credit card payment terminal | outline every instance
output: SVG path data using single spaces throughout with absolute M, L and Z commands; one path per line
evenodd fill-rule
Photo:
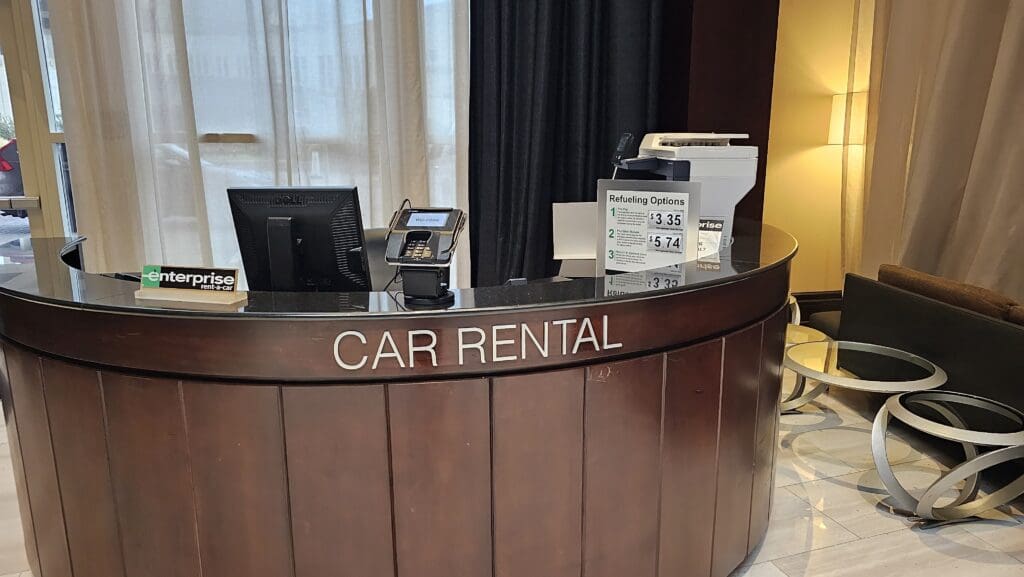
M 453 208 L 409 208 L 400 210 L 393 215 L 387 235 L 385 259 L 388 264 L 399 267 L 406 304 L 413 306 L 445 306 L 454 303 L 454 295 L 449 289 L 449 270 L 460 233 L 465 226 L 466 216 L 462 210 Z

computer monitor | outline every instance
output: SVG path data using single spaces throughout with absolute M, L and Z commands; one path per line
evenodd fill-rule
M 265 188 L 229 188 L 227 192 L 249 289 L 255 291 L 346 292 L 371 290 L 357 188 L 269 187 Z

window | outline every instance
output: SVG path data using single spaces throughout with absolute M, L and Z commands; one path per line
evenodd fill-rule
M 37 37 L 43 73 L 43 85 L 48 112 L 48 117 L 51 133 L 63 133 L 63 124 L 62 113 L 53 45 L 53 40 L 48 5 L 48 0 L 37 0 L 35 14 Z
M 36 26 L 38 47 L 42 70 L 42 86 L 47 109 L 47 118 L 54 165 L 57 177 L 56 182 L 61 211 L 64 233 L 69 236 L 73 235 L 77 230 L 66 146 L 63 131 L 63 113 L 61 104 L 48 2 L 48 0 L 36 0 L 33 15 Z
M 135 18 L 119 19 L 120 2 L 68 2 L 51 16 L 48 0 L 14 2 L 23 29 L 35 29 L 29 58 L 39 74 L 35 116 L 48 121 L 41 131 L 49 151 L 52 187 L 59 192 L 66 230 L 76 230 L 75 193 L 81 210 L 76 222 L 85 230 L 103 230 L 91 240 L 95 255 L 91 267 L 127 271 L 141 262 L 198 262 L 228 266 L 240 264 L 225 188 L 240 186 L 277 185 L 356 185 L 365 226 L 383 227 L 406 196 L 418 205 L 455 206 L 465 179 L 456 179 L 457 138 L 465 146 L 466 130 L 456 119 L 467 117 L 468 81 L 455 82 L 456 73 L 468 75 L 467 49 L 469 0 L 279 0 L 237 0 L 165 2 L 161 0 L 128 0 Z M 73 195 L 67 157 L 72 167 L 85 166 Z M 55 30 L 83 28 L 82 34 L 53 37 Z M 73 115 L 103 113 L 103 121 Z M 65 147 L 65 125 L 73 138 Z M 63 104 L 58 83 L 65 83 Z
M 1 46 L 0 49 L 0 197 L 17 197 L 24 196 L 24 185 L 14 123 L 14 116 L 6 62 Z M 0 235 L 8 236 L 14 231 L 19 231 L 23 234 L 27 232 L 27 222 L 23 223 L 11 219 L 18 217 L 23 218 L 28 215 L 16 213 L 12 211 L 3 211 L 0 215 Z

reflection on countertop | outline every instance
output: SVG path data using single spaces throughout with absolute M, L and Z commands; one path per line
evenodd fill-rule
M 5 237 L 0 248 L 0 294 L 69 306 L 127 312 L 146 312 L 172 315 L 235 316 L 304 316 L 430 314 L 438 311 L 410 311 L 403 305 L 400 292 L 318 293 L 249 292 L 247 305 L 233 310 L 212 312 L 206 309 L 167 308 L 136 302 L 134 292 L 138 287 L 137 282 L 108 275 L 87 273 L 68 266 L 61 258 L 71 240 L 64 238 L 28 238 L 23 235 L 15 238 Z M 740 221 L 737 225 L 734 243 L 729 254 L 684 263 L 663 269 L 590 278 L 568 279 L 558 277 L 519 284 L 460 289 L 455 290 L 456 302 L 448 310 L 453 313 L 493 310 L 588 304 L 694 290 L 723 283 L 786 263 L 796 253 L 797 241 L 783 231 L 770 226 Z

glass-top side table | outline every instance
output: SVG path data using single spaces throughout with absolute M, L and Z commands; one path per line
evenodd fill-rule
M 930 390 L 942 386 L 947 380 L 945 371 L 928 360 L 908 352 L 875 344 L 827 340 L 796 344 L 786 348 L 784 366 L 797 374 L 797 385 L 794 393 L 782 403 L 780 408 L 784 413 L 793 411 L 809 402 L 824 392 L 830 385 L 866 392 L 892 394 Z M 816 381 L 812 389 L 806 390 L 806 380 Z
M 786 345 L 789 346 L 810 342 L 828 341 L 831 340 L 825 333 L 811 327 L 794 324 L 788 324 L 786 331 Z
M 780 409 L 784 414 L 796 412 L 796 409 L 827 390 L 827 386 L 815 387 L 814 394 L 804 399 L 806 387 L 806 378 L 797 373 L 794 388 L 788 395 L 780 401 Z M 795 345 L 813 342 L 830 341 L 831 337 L 816 329 L 794 323 L 787 325 L 785 340 L 787 349 Z

